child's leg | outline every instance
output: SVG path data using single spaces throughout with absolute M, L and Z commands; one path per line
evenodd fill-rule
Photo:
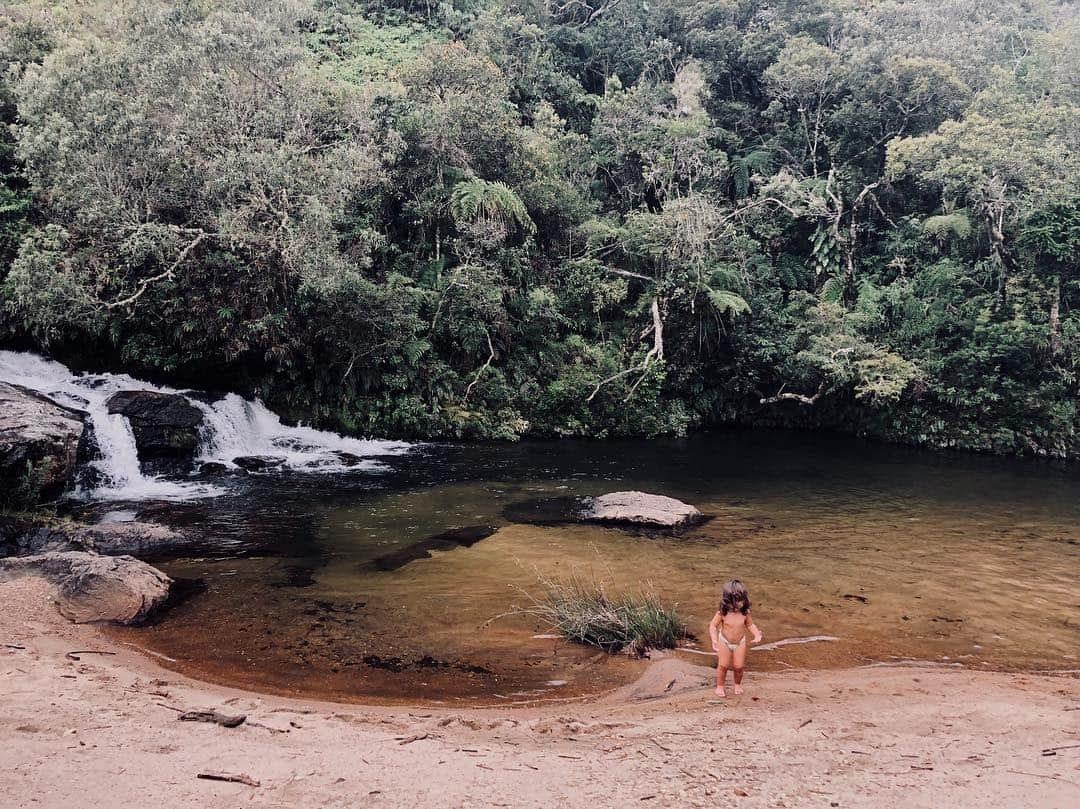
M 732 656 L 733 676 L 734 685 L 733 690 L 735 694 L 742 694 L 743 690 L 741 686 L 747 653 L 747 645 L 744 641 L 735 651 Z
M 726 693 L 724 687 L 727 672 L 732 663 L 732 653 L 730 649 L 721 642 L 719 650 L 717 654 L 718 661 L 717 674 L 717 685 L 715 693 L 721 697 L 725 697 Z

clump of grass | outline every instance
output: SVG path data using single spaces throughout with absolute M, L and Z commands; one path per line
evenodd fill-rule
M 575 576 L 562 582 L 541 577 L 544 593 L 532 606 L 520 611 L 538 618 L 571 641 L 600 648 L 609 653 L 626 652 L 640 656 L 650 649 L 672 648 L 688 635 L 685 623 L 677 613 L 676 605 L 666 606 L 651 588 L 635 593 L 610 594 L 600 581 Z

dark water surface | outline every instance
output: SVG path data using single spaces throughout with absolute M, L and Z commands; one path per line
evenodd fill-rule
M 200 526 L 210 538 L 197 557 L 164 561 L 160 566 L 172 576 L 201 580 L 205 587 L 152 626 L 118 631 L 121 637 L 166 658 L 167 665 L 207 679 L 287 694 L 304 693 L 362 701 L 385 699 L 497 702 L 557 698 L 600 690 L 633 678 L 642 664 L 549 638 L 549 629 L 523 614 L 499 617 L 540 593 L 537 577 L 595 576 L 613 590 L 649 587 L 678 606 L 707 648 L 707 628 L 722 581 L 737 575 L 747 583 L 766 641 L 826 634 L 840 639 L 751 652 L 750 669 L 827 668 L 909 658 L 1007 670 L 1080 669 L 1080 469 L 1050 463 L 926 452 L 837 437 L 766 431 L 707 433 L 683 440 L 430 445 L 388 460 L 389 471 L 329 477 L 290 474 L 233 478 L 229 496 L 190 504 L 136 504 L 140 516 Z M 510 523 L 501 514 L 508 504 L 539 498 L 595 494 L 629 488 L 670 495 L 694 504 L 715 519 L 677 538 L 653 538 L 590 525 L 546 527 Z M 492 536 L 384 571 L 374 560 L 449 529 L 476 525 L 498 527 Z

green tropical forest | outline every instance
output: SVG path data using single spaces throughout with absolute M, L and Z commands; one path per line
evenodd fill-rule
M 0 346 L 40 351 L 80 368 L 119 370 L 172 384 L 258 395 L 285 417 L 349 433 L 415 438 L 514 439 L 525 436 L 658 436 L 729 424 L 835 430 L 919 445 L 1062 457 L 1080 456 L 1080 16 L 1074 3 L 1012 0 L 447 0 L 88 2 L 7 4 L 0 34 Z

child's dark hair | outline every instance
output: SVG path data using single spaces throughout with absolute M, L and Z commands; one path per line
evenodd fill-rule
M 738 578 L 729 581 L 724 585 L 720 605 L 720 611 L 723 616 L 732 611 L 739 611 L 745 616 L 750 609 L 751 605 L 747 590 L 744 584 Z

